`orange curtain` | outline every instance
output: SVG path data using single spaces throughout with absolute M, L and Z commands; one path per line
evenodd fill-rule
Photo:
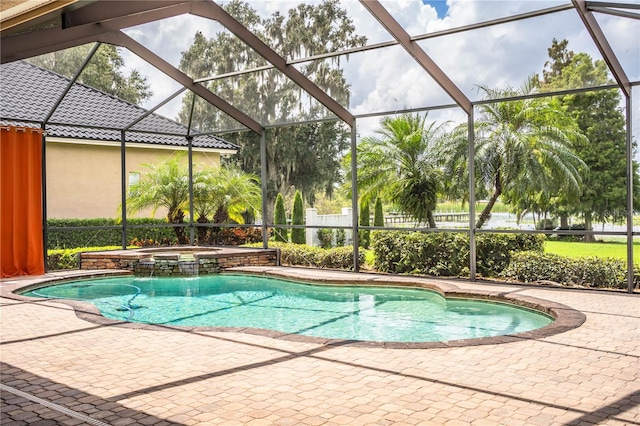
M 1 278 L 22 275 L 38 275 L 45 273 L 42 225 L 43 210 L 42 205 L 42 131 L 37 129 L 10 127 L 1 127 L 0 132 L 0 247 Z

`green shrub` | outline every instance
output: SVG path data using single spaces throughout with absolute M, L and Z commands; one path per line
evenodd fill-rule
M 317 234 L 320 243 L 320 247 L 326 249 L 331 248 L 333 240 L 333 231 L 332 229 L 322 228 L 323 229 L 318 229 Z
M 285 244 L 279 247 L 281 251 L 280 258 L 282 264 L 286 265 L 290 265 L 312 267 L 316 267 L 318 264 L 321 257 L 321 252 L 323 249 L 302 244 Z
M 529 252 L 515 253 L 509 265 L 501 274 L 502 278 L 527 282 L 550 281 L 565 285 L 576 285 L 590 287 L 612 288 L 627 289 L 627 280 L 626 276 L 627 270 L 626 263 L 620 259 L 595 257 L 572 258 L 549 253 Z M 634 265 L 634 287 L 640 283 L 640 270 Z
M 499 275 L 509 265 L 513 252 L 527 251 L 544 252 L 544 246 L 545 236 L 540 234 L 497 234 L 485 233 L 477 236 L 476 240 L 477 254 L 476 258 L 477 262 L 476 267 L 477 272 L 483 276 L 489 277 Z
M 375 253 L 375 268 L 381 272 L 422 274 L 437 276 L 464 276 L 469 274 L 469 238 L 467 234 L 459 233 L 433 233 L 381 231 L 375 231 L 372 235 L 372 247 Z M 480 234 L 476 240 L 476 269 L 479 274 L 486 277 L 499 275 L 508 265 L 513 252 L 528 250 L 542 251 L 545 239 L 544 235 L 492 234 Z
M 405 266 L 400 264 L 402 244 L 405 232 L 374 231 L 372 234 L 372 248 L 375 254 L 375 259 L 374 266 L 378 271 L 392 273 L 398 273 Z
M 383 227 L 384 225 L 384 220 L 382 202 L 382 200 L 379 196 L 376 200 L 374 210 L 374 224 L 372 224 L 376 227 Z
M 349 246 L 326 249 L 305 245 L 289 243 L 273 242 L 269 244 L 270 248 L 276 248 L 280 249 L 280 256 L 281 264 L 286 265 L 311 267 L 333 269 L 340 269 L 353 270 L 353 247 Z M 359 251 L 359 264 L 364 264 L 365 260 L 365 252 Z M 258 244 L 248 244 L 249 247 L 258 247 Z
M 571 274 L 568 269 L 569 259 L 555 254 L 526 251 L 514 254 L 509 265 L 501 275 L 503 278 L 512 279 L 525 282 L 531 282 L 545 280 L 561 283 L 568 281 Z
M 340 247 L 324 250 L 320 255 L 317 266 L 321 268 L 353 270 L 354 261 L 353 252 L 353 246 L 343 246 L 345 247 Z M 359 255 L 358 264 L 361 265 L 365 263 L 365 254 L 363 251 L 359 251 Z
M 252 227 L 242 228 L 212 228 L 213 232 L 211 233 L 212 239 L 212 244 L 219 245 L 231 245 L 235 246 L 253 243 L 262 242 L 262 228 L 258 227 Z
M 296 190 L 294 197 L 294 200 L 292 212 L 292 225 L 304 225 L 304 207 L 303 203 L 302 196 L 299 190 Z M 291 242 L 298 244 L 306 244 L 306 230 L 303 228 L 293 228 L 291 231 Z
M 336 247 L 341 247 L 345 245 L 346 241 L 346 231 L 343 229 L 336 229 L 335 232 Z
M 274 211 L 274 225 L 286 225 L 287 223 L 283 197 L 280 193 L 278 193 L 275 204 Z M 274 237 L 275 235 L 275 241 L 282 242 L 288 242 L 288 229 L 276 227 Z
M 68 249 L 54 249 L 48 251 L 47 265 L 47 270 L 79 269 L 79 253 L 83 252 L 96 251 L 116 250 L 123 248 L 120 246 L 106 246 L 102 247 L 87 247 Z

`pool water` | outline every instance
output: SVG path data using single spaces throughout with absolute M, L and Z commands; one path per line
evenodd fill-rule
M 365 341 L 408 342 L 435 342 L 514 334 L 540 328 L 552 322 L 552 318 L 539 312 L 507 304 L 467 299 L 448 299 L 431 290 L 392 287 L 320 286 L 262 277 L 224 274 L 184 278 L 156 278 L 122 277 L 73 282 L 36 289 L 22 294 L 27 296 L 88 301 L 96 306 L 104 316 L 112 319 L 142 323 L 187 326 L 256 328 L 317 337 Z

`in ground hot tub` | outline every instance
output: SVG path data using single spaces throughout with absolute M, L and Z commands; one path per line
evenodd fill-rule
M 122 269 L 129 270 L 140 276 L 185 276 L 213 274 L 229 268 L 244 266 L 278 266 L 279 255 L 277 249 L 270 249 L 231 247 L 172 246 L 170 247 L 160 247 L 80 253 L 80 269 L 90 270 L 101 269 Z

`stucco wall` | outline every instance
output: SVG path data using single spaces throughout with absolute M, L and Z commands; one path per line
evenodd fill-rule
M 119 144 L 111 144 L 71 143 L 53 140 L 48 140 L 46 145 L 47 211 L 48 218 L 83 218 L 116 217 L 121 200 L 121 182 L 120 149 Z M 139 172 L 141 178 L 148 169 L 141 164 L 148 163 L 159 163 L 176 154 L 177 150 L 171 149 L 144 148 L 132 146 L 126 150 L 126 163 L 127 181 L 130 172 Z M 194 166 L 201 164 L 220 166 L 220 153 L 211 151 L 204 152 L 193 150 Z M 135 217 L 150 217 L 149 210 L 136 214 Z M 154 217 L 163 217 L 164 213 L 159 210 Z M 187 167 L 185 155 L 185 168 Z

